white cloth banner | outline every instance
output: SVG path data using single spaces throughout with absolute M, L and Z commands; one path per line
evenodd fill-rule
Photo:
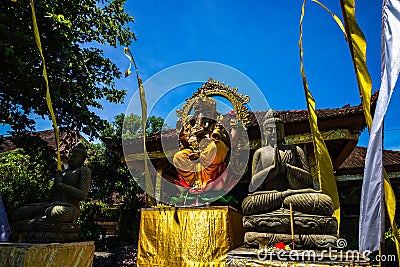
M 372 251 L 378 251 L 380 243 L 383 239 L 382 221 L 384 217 L 384 183 L 382 155 L 383 149 L 382 139 L 383 137 L 383 121 L 394 89 L 399 75 L 400 67 L 400 0 L 384 0 L 382 11 L 382 52 L 381 63 L 382 73 L 380 90 L 374 115 L 365 162 L 364 175 L 361 198 L 360 209 L 359 234 L 359 252 Z

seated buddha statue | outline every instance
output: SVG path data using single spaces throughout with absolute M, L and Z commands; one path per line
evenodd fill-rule
M 189 187 L 203 191 L 207 183 L 217 172 L 222 172 L 221 168 L 228 154 L 229 141 L 225 130 L 217 121 L 216 101 L 208 97 L 200 97 L 193 105 L 193 115 L 187 119 L 181 130 L 179 135 L 180 145 L 180 150 L 174 155 L 173 162 L 179 174 L 179 180 L 175 182 L 182 187 Z
M 63 171 L 57 171 L 54 184 L 51 190 L 50 202 L 28 204 L 19 208 L 13 213 L 12 218 L 13 225 L 19 229 L 13 229 L 13 231 L 21 231 L 20 228 L 27 224 L 39 223 L 43 223 L 47 222 L 52 223 L 76 223 L 80 213 L 80 209 L 79 207 L 80 201 L 86 199 L 91 181 L 91 172 L 89 168 L 82 166 L 87 156 L 86 147 L 81 143 L 79 143 L 73 147 L 68 160 L 68 168 Z
M 284 125 L 276 111 L 268 110 L 263 126 L 265 138 L 265 146 L 257 149 L 253 156 L 252 167 L 252 176 L 249 188 L 250 194 L 241 202 L 244 215 L 244 226 L 246 231 L 252 233 L 246 233 L 245 241 L 249 244 L 261 233 L 282 234 L 290 239 L 290 228 L 286 228 L 288 224 L 287 216 L 291 205 L 300 226 L 296 229 L 298 234 L 337 234 L 337 225 L 332 216 L 334 210 L 332 200 L 328 195 L 313 189 L 313 178 L 310 172 L 310 167 L 304 151 L 298 146 L 285 144 L 284 139 L 285 135 Z M 313 225 L 323 225 L 322 229 L 308 228 Z M 329 226 L 319 223 L 317 219 L 329 222 Z M 275 242 L 279 239 L 275 234 Z M 280 225 L 279 221 L 284 222 Z

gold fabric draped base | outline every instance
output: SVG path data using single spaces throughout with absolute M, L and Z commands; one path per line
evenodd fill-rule
M 180 208 L 142 209 L 140 226 L 138 259 L 137 262 L 138 266 L 166 266 L 175 267 L 192 266 L 201 267 L 210 266 L 215 267 L 226 266 L 227 252 L 242 245 L 243 241 L 244 232 L 242 224 L 242 214 L 231 207 L 222 207 L 192 208 Z

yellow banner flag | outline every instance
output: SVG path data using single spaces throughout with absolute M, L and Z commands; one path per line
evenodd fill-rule
M 372 118 L 370 110 L 371 100 L 372 87 L 372 83 L 371 79 L 366 63 L 366 48 L 367 46 L 364 34 L 359 27 L 356 21 L 355 14 L 355 0 L 345 0 L 341 2 L 342 11 L 346 28 L 347 38 L 348 36 L 348 42 L 357 78 L 359 91 L 361 96 L 365 119 L 369 130 L 371 129 L 372 122 Z
M 323 4 L 320 2 L 316 0 L 311 0 L 321 6 L 324 9 L 331 15 L 340 28 L 344 34 L 345 36 L 346 41 L 347 39 L 347 34 L 346 34 L 344 26 L 342 22 L 338 16 L 336 15 Z
M 155 200 L 149 196 L 154 196 L 154 188 L 150 176 L 147 159 L 146 142 L 146 135 L 147 113 L 147 104 L 145 96 L 145 93 L 142 80 L 139 75 L 137 66 L 133 56 L 129 48 L 124 48 L 124 52 L 125 56 L 129 59 L 130 63 L 129 68 L 125 72 L 125 78 L 131 74 L 130 68 L 131 70 L 131 64 L 133 63 L 136 71 L 136 75 L 138 83 L 140 96 L 142 116 L 143 140 L 143 154 L 145 173 L 145 190 L 147 194 L 147 198 L 146 200 L 147 204 L 151 206 L 156 205 Z
M 315 106 L 315 101 L 308 87 L 308 84 L 304 70 L 303 51 L 302 41 L 303 35 L 303 23 L 306 0 L 304 0 L 302 6 L 300 22 L 300 36 L 299 40 L 300 58 L 300 71 L 302 76 L 305 95 L 307 103 L 308 114 L 311 132 L 313 140 L 314 152 L 316 159 L 317 169 L 319 182 L 321 191 L 330 196 L 334 204 L 334 214 L 340 226 L 340 206 L 339 197 L 335 180 L 333 167 L 329 153 L 323 138 L 318 128 L 316 111 Z
M 33 0 L 30 0 L 32 13 L 32 20 L 33 24 L 34 34 L 35 41 L 39 50 L 43 65 L 43 75 L 45 80 L 46 90 L 46 97 L 47 105 L 49 109 L 51 117 L 53 128 L 54 128 L 56 144 L 57 154 L 57 170 L 61 170 L 60 146 L 59 133 L 53 108 L 51 99 L 49 86 L 48 79 L 44 57 L 41 44 L 39 32 L 37 24 L 36 17 Z

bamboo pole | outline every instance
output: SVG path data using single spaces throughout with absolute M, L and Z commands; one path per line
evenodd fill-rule
M 292 203 L 290 203 L 290 216 L 291 230 L 292 246 L 292 250 L 294 250 L 294 225 L 293 214 Z

